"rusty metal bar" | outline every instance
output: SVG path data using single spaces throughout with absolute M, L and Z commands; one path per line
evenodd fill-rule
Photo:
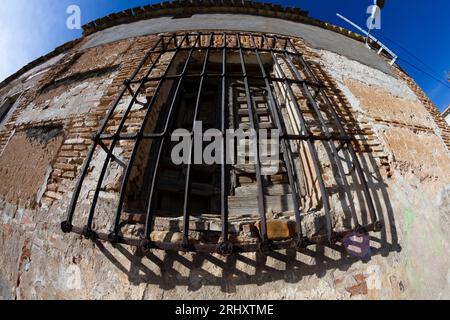
M 196 123 L 201 102 L 203 91 L 205 79 L 204 75 L 206 74 L 210 54 L 210 50 L 212 46 L 213 40 L 213 33 L 211 33 L 208 48 L 206 49 L 205 58 L 203 63 L 202 72 L 203 77 L 201 77 L 198 90 L 193 120 L 193 123 L 191 135 L 191 143 L 189 157 L 189 163 L 187 164 L 187 168 L 185 190 L 184 196 L 183 217 L 183 248 L 188 250 L 189 244 L 189 236 L 190 208 L 190 198 L 189 200 L 191 185 L 191 174 L 192 164 L 194 156 L 193 154 L 194 146 L 194 138 L 192 135 L 194 134 L 196 127 Z
M 349 202 L 349 205 L 351 209 L 352 218 L 354 221 L 355 227 L 361 227 L 357 217 L 353 202 L 349 185 L 342 165 L 342 161 L 339 157 L 334 141 L 330 139 L 326 141 L 331 150 L 332 155 L 338 168 L 338 174 L 346 192 L 345 193 Z M 326 137 L 332 137 L 332 134 L 325 121 L 317 103 L 307 85 L 303 83 L 303 91 L 311 105 L 320 123 Z M 284 57 L 285 57 L 289 68 L 294 75 L 295 75 L 297 79 L 302 79 L 300 74 L 293 64 L 289 56 L 285 53 Z M 344 129 L 341 133 L 343 136 L 348 137 Z M 344 141 L 351 141 L 349 138 Z
M 322 135 L 317 135 L 317 134 L 313 136 L 309 135 L 303 135 L 287 134 L 282 137 L 288 140 L 306 140 L 311 139 L 317 141 L 325 141 L 332 140 L 348 142 L 354 141 L 351 137 L 347 135 L 344 136 L 332 134 L 328 136 Z M 139 134 L 135 133 L 133 134 L 124 134 L 116 135 L 104 134 L 100 136 L 100 140 L 106 141 L 109 140 L 113 140 L 114 136 L 118 140 L 122 141 L 131 140 L 136 140 Z M 141 135 L 142 140 L 156 139 L 160 139 L 164 138 L 165 132 L 161 133 L 145 134 Z
M 301 84 L 305 83 L 312 87 L 319 88 L 323 85 L 305 79 L 300 81 L 295 79 L 284 79 L 268 75 L 269 82 L 281 82 L 288 81 L 293 84 Z M 153 77 L 142 78 L 128 83 L 135 84 L 140 83 L 143 79 L 147 82 L 158 82 L 164 78 L 161 76 L 157 76 Z M 211 73 L 203 76 L 206 78 L 215 78 L 220 79 L 222 78 L 222 74 Z M 201 78 L 203 74 L 189 74 L 184 76 L 187 79 L 194 79 Z M 165 80 L 175 80 L 177 79 L 182 75 L 178 74 L 175 74 L 164 77 Z M 228 74 L 227 77 L 231 79 L 236 78 L 242 78 L 242 75 L 232 74 Z M 248 75 L 248 80 L 261 80 L 261 77 L 256 76 Z
M 281 116 L 279 112 L 279 107 L 274 97 L 273 93 L 267 72 L 266 72 L 258 49 L 255 42 L 253 35 L 250 35 L 250 39 L 257 59 L 270 101 L 269 102 L 269 110 L 271 111 L 272 117 L 275 121 L 277 126 L 277 129 L 281 131 L 281 145 L 283 152 L 284 162 L 285 162 L 288 175 L 288 179 L 291 190 L 293 202 L 296 221 L 296 228 L 298 240 L 297 246 L 301 248 L 302 230 L 302 222 L 300 210 L 299 195 L 300 197 L 300 189 L 297 184 L 295 178 L 296 174 L 293 169 L 293 161 L 291 149 L 285 138 L 287 132 Z
M 258 208 L 261 221 L 261 247 L 262 251 L 267 250 L 270 245 L 267 233 L 267 227 L 266 210 L 264 200 L 264 194 L 262 181 L 261 168 L 260 158 L 259 153 L 259 149 L 258 145 L 254 145 L 255 159 L 256 175 L 258 195 Z M 235 35 L 237 40 L 237 48 L 239 52 L 240 60 L 244 82 L 249 117 L 251 129 L 255 131 L 257 139 L 259 140 L 259 133 L 258 133 L 255 121 L 255 116 L 253 110 L 254 106 L 254 102 L 252 97 L 250 91 L 249 81 L 247 73 L 245 60 L 240 37 L 239 33 Z
M 102 168 L 96 188 L 94 194 L 88 220 L 85 227 L 85 235 L 87 238 L 91 237 L 95 237 L 95 234 L 92 230 L 92 225 L 95 212 L 102 185 L 110 162 L 114 158 L 114 154 L 113 154 L 115 147 L 119 141 L 115 135 L 108 150 L 107 156 Z M 127 120 L 128 116 L 131 111 L 134 104 L 137 100 L 137 98 L 145 82 L 142 82 L 138 89 L 135 93 L 119 124 L 118 128 L 116 130 L 116 134 L 120 133 L 124 127 Z
M 147 247 L 149 249 L 156 249 L 170 251 L 184 251 L 183 245 L 179 243 L 161 242 L 155 242 L 149 243 Z M 260 250 L 260 244 L 254 243 L 235 243 L 233 249 L 235 253 L 254 252 Z M 205 253 L 215 253 L 218 245 L 212 244 L 202 244 L 194 243 L 190 245 L 190 252 Z M 275 241 L 271 243 L 271 250 L 294 249 L 299 249 L 297 246 L 297 241 L 292 239 L 293 240 Z M 312 238 L 303 238 L 302 240 L 303 248 L 316 244 L 328 244 L 328 236 L 317 236 Z M 138 247 L 141 245 L 141 240 L 121 236 L 117 239 L 117 243 L 127 245 Z M 344 232 L 335 232 L 335 242 L 342 242 L 347 235 L 352 233 L 352 231 L 348 231 Z M 103 241 L 109 242 L 109 234 L 98 231 L 96 239 Z M 379 231 L 377 225 L 373 224 L 369 224 L 364 227 L 364 230 L 368 232 L 375 231 Z M 76 234 L 83 235 L 84 231 L 83 228 L 73 227 L 71 231 Z
M 228 211 L 227 172 L 227 152 L 226 135 L 228 114 L 227 109 L 227 74 L 227 33 L 223 33 L 222 62 L 221 87 L 221 117 L 222 148 L 221 181 L 221 221 L 222 225 L 221 238 L 221 242 L 218 247 L 218 252 L 224 254 L 231 254 L 233 251 L 233 245 L 229 240 Z
M 242 51 L 245 52 L 253 52 L 251 48 L 248 48 L 242 47 Z M 202 50 L 206 50 L 207 48 L 207 46 L 197 46 L 197 49 Z M 273 49 L 275 53 L 284 53 L 284 50 L 277 49 Z M 189 51 L 189 47 L 184 47 L 179 49 L 178 51 Z M 167 51 L 168 53 L 177 51 L 176 49 L 175 48 L 173 49 L 167 49 Z M 270 52 L 268 51 L 270 50 L 261 48 L 260 51 L 261 52 Z M 293 52 L 292 53 L 294 56 L 301 55 L 301 54 Z M 156 53 L 158 52 L 157 50 L 149 52 L 152 54 L 152 53 Z M 189 34 L 189 36 L 195 36 L 195 34 Z M 241 36 L 245 36 L 245 34 L 241 34 Z
M 111 143 L 107 156 L 102 168 L 97 185 L 93 198 L 89 215 L 87 223 L 85 227 L 85 236 L 89 238 L 90 237 L 95 237 L 95 234 L 92 230 L 92 225 L 95 212 L 102 184 L 110 161 L 114 151 L 116 145 L 118 140 L 114 138 Z M 137 98 L 146 82 L 142 81 L 131 100 L 125 112 L 124 113 L 116 131 L 116 134 L 119 134 L 122 130 L 127 120 L 128 116 L 131 111 L 134 104 L 137 100 Z M 155 65 L 154 63 L 146 74 L 148 75 L 152 72 Z M 163 48 L 161 57 L 165 49 Z

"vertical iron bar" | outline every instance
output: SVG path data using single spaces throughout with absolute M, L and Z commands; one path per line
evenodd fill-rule
M 299 117 L 302 131 L 306 133 L 309 137 L 306 141 L 312 157 L 313 159 L 313 163 L 318 179 L 319 187 L 321 191 L 326 218 L 327 226 L 328 239 L 331 243 L 332 239 L 333 229 L 331 215 L 330 211 L 329 196 L 328 192 L 326 189 L 324 180 L 321 173 L 320 166 L 320 161 L 316 150 L 314 144 L 313 136 L 306 124 L 303 114 L 291 87 L 291 85 L 277 60 L 276 56 L 271 47 L 270 50 L 274 63 L 279 71 L 281 76 L 284 80 L 285 85 L 291 100 L 295 106 L 295 110 Z M 263 37 L 268 45 L 267 39 L 264 34 Z
M 256 156 L 255 163 L 255 167 L 257 183 L 258 195 L 257 194 L 258 201 L 258 205 L 259 213 L 261 221 L 261 234 L 262 242 L 261 244 L 263 249 L 268 244 L 267 225 L 266 212 L 264 200 L 264 192 L 263 188 L 261 170 L 261 166 L 259 154 L 259 147 L 257 144 L 254 151 Z M 244 54 L 240 38 L 240 34 L 238 32 L 236 35 L 237 42 L 237 46 L 240 56 L 240 60 L 245 87 L 249 117 L 251 128 L 256 132 L 257 141 L 259 141 L 259 134 L 256 128 L 255 119 L 253 109 L 253 104 L 254 102 L 250 92 L 250 88 L 248 78 L 245 62 Z
M 167 138 L 168 130 L 178 97 L 181 87 L 185 77 L 186 72 L 192 58 L 195 48 L 195 47 L 200 40 L 200 35 L 198 35 L 194 44 L 190 49 L 182 70 L 180 77 L 177 81 L 175 92 L 169 109 L 169 113 L 165 124 L 164 131 L 164 139 L 161 141 L 152 174 L 150 191 L 149 195 L 147 199 L 146 210 L 147 208 L 146 216 L 144 236 L 146 241 L 150 241 L 151 230 L 152 210 L 152 201 L 156 188 L 156 180 L 158 175 L 159 163 L 160 163 L 165 140 Z M 178 50 L 189 35 L 186 33 L 184 38 L 178 47 Z
M 194 136 L 196 128 L 196 122 L 198 114 L 200 107 L 203 90 L 209 58 L 213 39 L 213 33 L 211 33 L 210 36 L 209 44 L 206 50 L 205 57 L 202 70 L 201 77 L 198 90 L 196 103 L 194 113 L 192 130 L 191 135 L 191 142 L 189 156 L 188 158 L 189 160 L 187 167 L 185 189 L 184 199 L 183 216 L 183 246 L 186 250 L 189 245 L 189 236 L 190 210 L 190 206 L 189 197 L 191 189 L 191 172 L 193 159 L 194 143 Z
M 128 85 L 124 85 L 121 92 L 115 100 L 112 107 L 109 111 L 104 119 L 96 136 L 89 150 L 86 158 L 81 169 L 81 174 L 78 180 L 74 190 L 75 190 L 70 203 L 67 214 L 67 219 L 62 224 L 64 231 L 68 232 L 72 227 L 73 217 L 75 212 L 75 208 L 78 201 L 82 186 L 86 177 L 88 168 L 92 160 L 94 154 L 99 142 L 99 137 L 105 130 L 110 120 L 120 101 L 126 93 Z M 153 52 L 161 43 L 161 37 L 156 43 L 146 54 L 138 66 L 129 79 L 131 80 L 135 78 L 145 64 L 147 60 L 151 55 L 150 52 Z M 162 53 L 160 53 L 156 61 L 158 61 L 162 55 Z M 153 63 L 152 69 L 153 67 L 156 62 Z
M 222 153 L 221 176 L 221 210 L 222 230 L 222 234 L 221 236 L 223 243 L 227 243 L 229 239 L 228 216 L 228 192 L 226 191 L 227 185 L 226 181 L 227 181 L 226 169 L 227 167 L 227 151 L 226 138 L 227 120 L 228 116 L 226 104 L 227 80 L 227 34 L 223 32 L 223 44 L 222 67 L 222 72 L 221 77 L 222 81 L 221 96 L 221 117 L 222 145 Z
M 124 177 L 121 184 L 119 201 L 114 220 L 114 227 L 113 232 L 111 235 L 111 239 L 116 239 L 119 231 L 120 220 L 124 202 L 129 180 L 133 166 L 145 129 L 149 116 L 157 100 L 162 87 L 165 82 L 165 78 L 169 72 L 175 60 L 177 53 L 175 53 L 170 62 L 166 68 L 161 80 L 160 80 L 151 100 L 148 105 L 146 112 L 139 130 L 137 136 L 127 167 L 125 171 Z M 177 46 L 177 50 L 184 42 L 185 38 L 183 38 L 179 46 Z
M 273 93 L 269 79 L 268 75 L 265 70 L 260 55 L 258 48 L 255 42 L 252 33 L 250 36 L 252 47 L 253 45 L 256 56 L 266 87 L 269 96 L 270 102 L 269 104 L 272 115 L 277 125 L 277 128 L 281 131 L 283 155 L 288 175 L 289 184 L 291 189 L 295 214 L 297 225 L 298 246 L 302 245 L 301 244 L 302 234 L 302 229 L 300 207 L 299 198 L 297 198 L 299 188 L 296 185 L 292 165 L 293 163 L 291 150 L 284 137 L 287 133 L 283 124 L 280 117 L 278 104 L 275 99 Z

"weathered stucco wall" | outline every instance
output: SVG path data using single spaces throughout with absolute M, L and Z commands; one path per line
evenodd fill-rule
M 75 184 L 75 180 L 94 134 L 122 85 L 135 69 L 145 53 L 156 41 L 156 36 L 144 36 L 84 49 L 82 43 L 44 68 L 38 68 L 0 90 L 0 98 L 4 99 L 14 92 L 23 92 L 14 110 L 0 131 L 0 296 L 4 299 L 92 299 L 150 299 L 193 298 L 205 299 L 228 298 L 266 299 L 429 298 L 450 298 L 450 155 L 434 117 L 419 97 L 422 93 L 403 80 L 400 71 L 393 68 L 388 74 L 336 53 L 310 48 L 301 40 L 295 42 L 310 61 L 315 63 L 315 72 L 327 86 L 327 92 L 349 132 L 357 137 L 356 146 L 365 171 L 378 213 L 382 214 L 383 232 L 372 234 L 372 257 L 365 262 L 351 258 L 339 244 L 331 246 L 316 245 L 300 252 L 285 250 L 264 255 L 260 253 L 238 254 L 227 257 L 217 255 L 153 252 L 144 257 L 140 251 L 126 246 L 91 242 L 73 234 L 64 235 L 60 229 Z M 100 196 L 100 210 L 112 215 L 121 174 L 118 166 L 112 166 L 108 171 L 106 186 Z M 103 164 L 100 152 L 89 171 L 94 176 Z M 143 113 L 134 109 L 133 123 L 127 124 L 129 131 L 138 125 Z M 88 202 L 96 186 L 89 184 L 82 194 L 82 201 Z M 48 131 L 35 129 L 43 126 L 61 128 L 59 133 L 48 136 Z M 123 158 L 130 154 L 130 144 L 120 144 Z M 155 75 L 159 75 L 165 64 L 164 58 Z M 153 93 L 152 88 L 147 88 L 148 99 Z M 103 226 L 104 220 L 95 223 Z
M 323 63 L 326 69 L 333 77 L 359 119 L 363 119 L 370 124 L 381 144 L 381 151 L 387 158 L 393 174 L 389 179 L 383 178 L 384 200 L 386 219 L 391 226 L 386 228 L 384 237 L 390 242 L 390 246 L 400 252 L 392 253 L 398 270 L 408 279 L 409 285 L 402 282 L 405 289 L 405 297 L 421 298 L 443 298 L 449 296 L 449 263 L 448 256 L 449 244 L 448 223 L 441 223 L 448 220 L 449 213 L 447 201 L 450 177 L 449 152 L 440 134 L 440 130 L 431 115 L 417 97 L 420 93 L 414 92 L 401 80 L 327 52 L 322 52 Z M 382 178 L 373 173 L 373 180 L 378 182 Z M 428 264 L 431 259 L 435 262 Z

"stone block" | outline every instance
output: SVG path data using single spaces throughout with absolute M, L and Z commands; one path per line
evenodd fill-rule
M 163 242 L 178 243 L 182 243 L 183 239 L 183 234 L 179 232 L 173 232 L 159 231 L 155 231 L 151 233 L 151 240 L 155 242 Z
M 295 228 L 295 222 L 287 220 L 267 220 L 267 235 L 269 240 L 278 241 L 283 240 L 290 239 L 294 237 L 296 233 Z M 259 220 L 255 225 L 261 236 L 261 223 Z

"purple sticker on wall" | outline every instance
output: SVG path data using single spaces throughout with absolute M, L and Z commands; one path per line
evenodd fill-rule
M 344 238 L 343 242 L 347 252 L 350 255 L 361 259 L 365 259 L 370 257 L 371 253 L 369 235 L 364 232 L 355 231 L 347 234 Z

